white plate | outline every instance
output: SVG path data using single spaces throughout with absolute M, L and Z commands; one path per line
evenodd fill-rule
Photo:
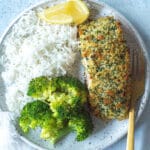
M 128 121 L 127 120 L 121 121 L 116 121 L 116 120 L 108 122 L 105 122 L 101 120 L 93 118 L 93 120 L 95 128 L 93 134 L 83 142 L 77 142 L 73 139 L 75 139 L 75 134 L 72 133 L 67 136 L 57 144 L 53 146 L 48 142 L 40 139 L 38 135 L 39 133 L 39 129 L 35 132 L 31 132 L 27 135 L 21 135 L 21 133 L 19 130 L 21 139 L 36 148 L 42 148 L 60 150 L 94 150 L 103 149 L 107 147 L 117 141 L 127 133 L 127 125 Z M 101 2 L 94 0 L 88 0 L 87 3 L 89 4 L 91 12 L 91 17 L 98 18 L 96 17 L 105 16 L 114 16 L 115 18 L 120 20 L 123 26 L 123 28 L 125 32 L 126 39 L 130 48 L 131 52 L 132 50 L 136 50 L 139 52 L 137 53 L 142 53 L 142 55 L 145 61 L 145 91 L 143 95 L 140 99 L 138 104 L 137 105 L 137 111 L 136 120 L 138 120 L 142 113 L 147 101 L 149 97 L 149 91 L 150 81 L 149 76 L 150 78 L 150 72 L 149 68 L 150 68 L 148 55 L 146 50 L 144 44 L 139 35 L 132 25 L 119 13 L 115 10 L 109 6 Z M 61 2 L 63 0 L 48 0 L 50 1 L 43 2 L 34 6 L 33 6 L 18 16 L 11 24 L 3 35 L 0 41 L 0 49 L 2 48 L 2 44 L 5 39 L 5 37 L 9 32 L 11 28 L 24 13 L 31 9 L 35 9 L 42 6 L 50 5 Z M 3 110 L 7 110 L 7 107 L 5 103 L 4 92 L 4 87 L 1 83 L 0 88 L 1 93 L 0 96 L 0 106 Z M 1 65 L 0 70 L 1 71 L 2 71 L 2 67 Z M 0 50 L 0 54 L 1 56 L 1 52 Z M 2 79 L 1 82 L 2 83 Z

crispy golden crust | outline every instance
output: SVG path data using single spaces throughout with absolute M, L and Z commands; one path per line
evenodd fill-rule
M 131 95 L 130 63 L 129 49 L 127 48 L 126 43 L 124 39 L 121 27 L 120 22 L 116 21 L 113 17 L 104 17 L 94 21 L 79 26 L 79 34 L 81 54 L 83 59 L 83 64 L 85 67 L 88 79 L 89 98 L 89 102 L 94 115 L 95 115 L 104 119 L 123 119 L 127 117 Z

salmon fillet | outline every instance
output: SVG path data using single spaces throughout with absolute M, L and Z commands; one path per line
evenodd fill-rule
M 82 59 L 82 61 L 86 71 L 88 89 L 89 91 L 89 102 L 91 110 L 94 115 L 103 119 L 120 119 L 118 120 L 125 119 L 128 115 L 129 107 L 131 96 L 131 88 L 130 65 L 130 59 L 129 50 L 126 44 L 120 22 L 116 20 L 112 17 L 103 17 L 96 20 L 80 25 L 78 30 L 80 42 L 80 48 Z

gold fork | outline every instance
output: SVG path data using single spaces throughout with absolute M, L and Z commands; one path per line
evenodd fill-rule
M 129 115 L 128 130 L 127 139 L 127 143 L 126 150 L 134 150 L 134 135 L 135 119 L 135 103 L 138 98 L 142 95 L 144 91 L 145 79 L 145 63 L 144 58 L 141 52 L 139 51 L 134 50 L 132 51 L 131 52 L 131 57 L 132 67 L 131 65 L 132 73 L 132 94 L 130 106 Z

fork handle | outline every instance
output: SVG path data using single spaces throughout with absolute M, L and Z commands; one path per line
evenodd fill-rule
M 128 128 L 127 141 L 127 145 L 126 150 L 134 150 L 134 122 L 135 118 L 134 120 L 135 115 L 135 111 L 134 107 L 132 107 L 129 112 L 129 119 Z

